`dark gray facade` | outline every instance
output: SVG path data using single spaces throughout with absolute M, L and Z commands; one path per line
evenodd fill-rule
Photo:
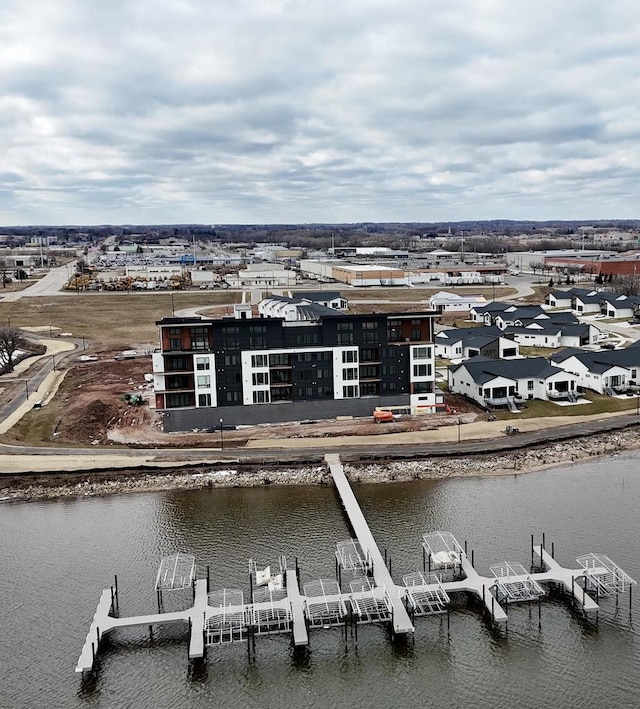
M 277 423 L 311 419 L 316 420 L 334 418 L 338 416 L 351 416 L 362 417 L 371 416 L 376 407 L 397 406 L 410 406 L 410 395 L 406 395 L 306 402 L 286 402 L 249 406 L 229 406 L 204 409 L 200 408 L 177 409 L 163 412 L 163 428 L 165 432 L 178 432 L 200 428 L 220 429 L 220 417 L 225 425 L 253 425 L 261 423 Z

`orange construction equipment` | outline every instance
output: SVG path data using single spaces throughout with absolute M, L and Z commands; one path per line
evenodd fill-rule
M 391 411 L 381 410 L 377 410 L 373 412 L 373 418 L 375 423 L 388 422 L 392 422 L 396 419 L 394 415 Z

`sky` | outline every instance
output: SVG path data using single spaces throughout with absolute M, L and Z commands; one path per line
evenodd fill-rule
M 427 222 L 491 219 L 640 219 L 640 5 L 637 0 L 246 0 L 47 0 L 41 3 L 2 0 L 0 18 L 0 224 L 62 224 Z

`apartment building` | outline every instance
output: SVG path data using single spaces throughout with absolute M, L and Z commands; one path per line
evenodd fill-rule
M 170 432 L 204 428 L 218 428 L 222 424 L 253 424 L 330 418 L 342 415 L 369 416 L 376 407 L 403 407 L 412 412 L 433 412 L 442 398 L 435 385 L 433 326 L 434 312 L 346 315 L 321 305 L 308 306 L 316 313 L 312 319 L 289 321 L 282 318 L 244 318 L 240 316 L 218 319 L 166 317 L 157 322 L 160 332 L 160 350 L 153 355 L 154 386 L 156 408 L 163 413 L 164 430 Z

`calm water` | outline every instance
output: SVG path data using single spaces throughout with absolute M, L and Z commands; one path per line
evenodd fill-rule
M 303 582 L 334 575 L 334 543 L 350 536 L 333 488 L 245 489 L 163 493 L 0 506 L 0 708 L 30 707 L 196 708 L 201 707 L 494 707 L 639 707 L 640 592 L 636 592 L 631 622 L 627 595 L 617 608 L 608 600 L 597 625 L 583 621 L 562 600 L 543 602 L 541 628 L 536 607 L 510 607 L 508 633 L 492 631 L 474 608 L 461 605 L 451 614 L 450 634 L 443 619 L 417 619 L 415 644 L 392 645 L 383 629 L 373 626 L 360 628 L 357 649 L 352 642 L 347 653 L 339 630 L 312 631 L 309 654 L 295 658 L 285 637 L 257 638 L 257 658 L 249 665 L 243 643 L 210 651 L 201 668 L 189 669 L 186 638 L 179 629 L 156 632 L 152 641 L 145 630 L 121 630 L 105 646 L 95 679 L 84 683 L 73 671 L 101 592 L 118 573 L 122 616 L 155 611 L 154 580 L 160 557 L 180 550 L 195 553 L 202 575 L 210 564 L 212 588 L 248 588 L 248 559 L 275 564 L 280 553 L 299 558 Z M 421 533 L 430 529 L 451 530 L 474 549 L 477 569 L 488 574 L 489 564 L 506 560 L 530 564 L 530 534 L 555 542 L 556 558 L 572 566 L 577 555 L 590 551 L 607 553 L 635 578 L 640 579 L 639 455 L 625 454 L 587 464 L 521 476 L 356 487 L 356 493 L 379 545 L 391 554 L 394 578 L 421 568 Z

